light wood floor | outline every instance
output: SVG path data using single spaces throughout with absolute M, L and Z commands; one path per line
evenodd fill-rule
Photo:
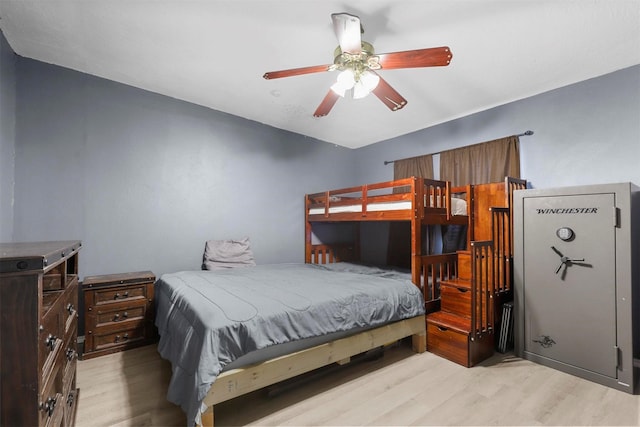
M 218 405 L 215 409 L 216 426 L 231 425 L 483 425 L 640 425 L 640 396 L 631 395 L 508 355 L 499 354 L 477 367 L 467 369 L 429 353 L 415 354 L 405 345 L 387 349 L 383 357 L 336 368 L 296 385 L 257 392 Z M 81 389 L 77 417 L 77 427 L 120 426 L 185 426 L 186 420 L 181 410 L 164 399 L 171 372 L 170 365 L 160 358 L 154 345 L 78 362 L 78 385 Z

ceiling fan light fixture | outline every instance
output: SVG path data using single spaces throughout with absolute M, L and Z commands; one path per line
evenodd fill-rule
M 354 71 L 350 69 L 345 69 L 338 74 L 336 81 L 330 88 L 337 94 L 342 97 L 344 97 L 346 92 L 347 91 L 353 88 L 356 83 L 356 77 Z
M 354 85 L 353 98 L 356 99 L 360 99 L 365 97 L 375 89 L 380 81 L 380 77 L 376 74 L 370 71 L 364 71 L 360 76 L 358 80 Z

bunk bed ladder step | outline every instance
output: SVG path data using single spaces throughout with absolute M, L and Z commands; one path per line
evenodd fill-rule
M 494 354 L 494 337 L 493 333 L 471 334 L 470 319 L 441 311 L 427 316 L 427 351 L 442 357 L 466 367 L 471 367 L 476 365 Z
M 458 278 L 464 280 L 471 280 L 472 275 L 471 270 L 471 251 L 467 250 L 462 251 L 458 251 L 456 252 L 458 260 Z
M 495 270 L 493 241 L 472 242 L 469 253 L 462 253 L 468 259 L 467 263 L 471 278 L 467 280 L 458 277 L 440 282 L 441 311 L 427 315 L 427 350 L 467 367 L 471 367 L 493 355 L 495 347 L 494 327 L 495 323 L 494 306 L 494 288 Z M 460 252 L 458 255 L 458 267 L 462 264 Z

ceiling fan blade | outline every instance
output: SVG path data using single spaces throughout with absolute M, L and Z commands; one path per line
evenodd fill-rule
M 411 68 L 419 67 L 448 66 L 452 58 L 452 54 L 449 48 L 445 46 L 443 47 L 429 48 L 423 49 L 395 52 L 377 55 L 382 69 L 388 69 Z
M 325 97 L 316 110 L 313 115 L 315 117 L 322 117 L 327 115 L 340 97 L 340 96 L 330 89 Z
M 343 53 L 347 52 L 352 54 L 361 53 L 361 25 L 359 17 L 345 13 L 336 13 L 331 15 L 335 34 L 337 38 L 341 49 Z
M 299 68 L 276 71 L 266 72 L 263 76 L 263 78 L 268 79 L 273 79 L 308 74 L 329 71 L 332 64 L 323 65 L 304 67 Z
M 387 107 L 393 111 L 396 111 L 403 108 L 407 103 L 407 101 L 381 77 L 376 88 L 372 91 L 376 97 L 378 97 Z

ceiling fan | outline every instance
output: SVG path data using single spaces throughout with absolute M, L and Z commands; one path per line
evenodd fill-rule
M 335 82 L 314 113 L 315 117 L 326 116 L 340 97 L 344 97 L 347 92 L 351 92 L 353 98 L 361 98 L 372 92 L 377 97 L 393 112 L 406 106 L 407 101 L 378 74 L 376 70 L 441 66 L 448 66 L 452 58 L 452 53 L 447 46 L 379 54 L 375 54 L 373 46 L 368 42 L 361 40 L 362 29 L 359 17 L 346 13 L 336 13 L 331 15 L 334 29 L 339 44 L 334 53 L 334 63 L 330 64 L 267 72 L 263 76 L 266 80 L 327 71 L 340 71 Z

